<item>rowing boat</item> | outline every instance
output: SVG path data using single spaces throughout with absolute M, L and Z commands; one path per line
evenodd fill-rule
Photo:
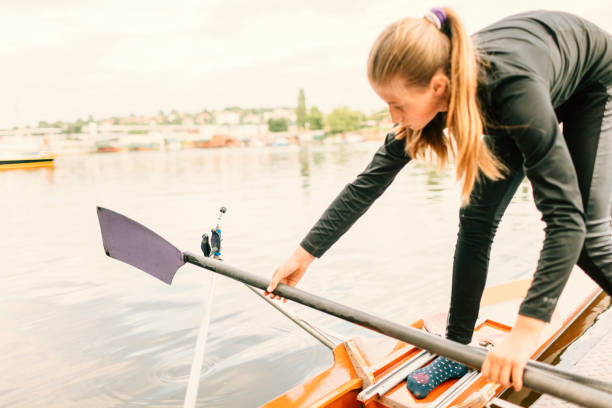
M 274 294 L 389 336 L 376 340 L 350 339 L 333 345 L 334 363 L 330 368 L 263 405 L 264 408 L 330 407 L 334 408 L 367 407 L 371 408 L 438 407 L 475 408 L 484 406 L 503 391 L 503 386 L 486 381 L 478 372 L 486 357 L 486 349 L 502 341 L 510 333 L 521 302 L 531 284 L 527 279 L 487 289 L 482 299 L 480 314 L 472 345 L 463 345 L 443 339 L 446 317 L 440 314 L 417 321 L 410 326 L 404 326 L 290 286 L 279 284 Z M 170 285 L 179 268 L 187 263 L 198 266 L 251 286 L 254 292 L 262 296 L 255 288 L 266 289 L 270 281 L 260 276 L 237 268 L 208 255 L 210 248 L 203 248 L 204 256 L 182 251 L 146 227 L 116 212 L 97 207 L 105 254 L 136 267 Z M 523 381 L 525 386 L 535 391 L 552 395 L 587 407 L 608 408 L 612 406 L 612 384 L 571 373 L 534 361 L 529 361 L 525 366 Z M 538 348 L 532 357 L 536 358 L 550 346 L 590 304 L 596 300 L 601 290 L 583 274 L 579 272 L 572 275 L 549 323 L 541 336 Z M 422 400 L 415 399 L 405 386 L 405 378 L 409 373 L 433 360 L 437 355 L 442 355 L 469 366 L 473 369 L 460 379 L 443 383 Z M 335 343 L 317 330 L 298 321 L 280 308 L 282 312 L 327 345 Z M 202 353 L 196 352 L 194 363 L 201 361 Z M 186 398 L 186 407 L 195 406 L 195 397 L 189 405 Z M 194 391 L 188 394 L 197 395 L 197 376 Z
M 461 379 L 447 381 L 432 391 L 425 399 L 416 400 L 406 387 L 405 375 L 431 361 L 434 355 L 412 345 L 386 337 L 378 340 L 351 339 L 341 343 L 333 350 L 334 362 L 331 367 L 265 404 L 264 408 L 292 407 L 333 408 L 364 407 L 372 408 L 435 407 L 452 407 L 465 408 L 481 407 L 504 391 L 504 387 L 487 381 L 476 370 L 472 370 Z M 486 289 L 481 304 L 481 312 L 471 345 L 479 347 L 489 347 L 501 341 L 509 332 L 516 317 L 519 306 L 530 284 L 530 280 L 520 280 Z M 541 338 L 539 347 L 532 358 L 536 358 L 548 348 L 597 296 L 601 290 L 584 274 L 578 271 L 572 276 L 551 320 Z M 412 327 L 437 335 L 443 335 L 446 315 L 438 314 L 412 323 Z

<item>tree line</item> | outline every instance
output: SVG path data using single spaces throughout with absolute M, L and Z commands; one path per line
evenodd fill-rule
M 295 124 L 299 130 L 324 130 L 329 134 L 335 134 L 355 131 L 365 126 L 366 122 L 370 120 L 377 122 L 389 114 L 385 108 L 371 115 L 366 115 L 359 111 L 344 107 L 336 108 L 325 116 L 316 106 L 306 107 L 306 98 L 303 89 L 299 89 L 297 104 L 295 111 Z M 162 111 L 150 116 L 157 124 L 183 124 L 185 118 L 195 119 L 200 115 L 204 116 L 204 124 L 211 124 L 215 123 L 212 111 L 204 110 L 196 114 L 180 113 L 175 109 L 166 114 Z M 62 129 L 62 133 L 69 134 L 81 133 L 84 127 L 91 122 L 97 122 L 91 114 L 86 120 L 78 119 L 73 122 L 66 122 L 60 121 L 52 122 L 40 121 L 37 126 L 43 128 L 52 127 Z M 291 123 L 288 118 L 270 118 L 267 122 L 269 132 L 283 132 L 288 130 Z M 249 113 L 263 116 L 266 112 L 270 112 L 274 110 L 265 108 L 253 109 L 243 109 L 239 107 L 227 107 L 224 111 L 231 111 L 240 114 L 240 124 Z M 112 117 L 112 124 L 143 124 L 141 123 L 131 123 L 129 118 L 137 118 L 134 114 L 127 118 Z
M 295 110 L 296 116 L 296 125 L 298 129 L 319 130 L 327 129 L 328 133 L 333 134 L 344 133 L 358 130 L 363 127 L 367 120 L 381 121 L 387 114 L 386 108 L 369 116 L 367 116 L 359 111 L 344 107 L 336 108 L 325 117 L 318 108 L 314 106 L 307 111 L 304 92 L 301 88 L 299 91 L 297 106 Z M 267 120 L 270 132 L 280 132 L 287 131 L 290 124 L 288 119 L 284 118 L 275 118 Z

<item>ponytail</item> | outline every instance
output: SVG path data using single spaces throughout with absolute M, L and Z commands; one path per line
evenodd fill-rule
M 451 40 L 450 89 L 449 107 L 447 117 L 447 126 L 454 139 L 456 146 L 456 169 L 457 179 L 463 179 L 461 195 L 463 203 L 468 204 L 470 194 L 476 181 L 479 177 L 479 170 L 488 178 L 494 180 L 502 178 L 503 166 L 487 147 L 482 138 L 483 130 L 483 118 L 477 97 L 478 74 L 479 66 L 473 44 L 462 23 L 452 9 L 444 8 Z

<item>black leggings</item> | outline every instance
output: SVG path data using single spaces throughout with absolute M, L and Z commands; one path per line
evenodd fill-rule
M 578 177 L 578 182 L 583 204 L 587 233 L 577 264 L 583 270 L 612 297 L 612 241 L 610 219 L 612 188 L 612 87 L 596 86 L 574 95 L 555 111 L 559 120 L 563 125 L 563 135 Z M 474 189 L 470 204 L 460 210 L 460 226 L 454 259 L 451 301 L 446 338 L 466 344 L 471 341 L 474 326 L 478 316 L 480 302 L 486 281 L 491 245 L 500 220 L 507 206 L 524 177 L 523 163 L 521 153 L 509 138 L 488 138 L 487 142 L 504 163 L 510 168 L 511 174 L 501 180 L 494 182 L 486 179 Z

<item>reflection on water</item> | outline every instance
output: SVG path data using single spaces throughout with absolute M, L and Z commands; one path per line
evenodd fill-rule
M 310 186 L 310 145 L 304 145 L 299 148 L 298 158 L 300 166 L 300 173 L 302 181 L 302 187 L 306 190 L 308 190 Z
M 3 281 L 0 287 L 0 349 L 5 375 L 0 376 L 0 406 L 67 407 L 182 406 L 209 273 L 189 265 L 180 270 L 171 287 L 104 255 L 95 213 L 97 204 L 117 210 L 147 225 L 184 250 L 198 251 L 201 234 L 211 227 L 222 204 L 229 208 L 224 221 L 224 260 L 267 277 L 286 258 L 337 193 L 365 167 L 379 144 L 351 145 L 120 153 L 58 158 L 55 170 L 0 172 L 0 186 L 5 196 L 0 204 L 2 237 L 1 246 Z M 452 170 L 434 172 L 429 166 L 409 164 L 385 193 L 325 256 L 314 263 L 300 284 L 300 288 L 406 324 L 420 316 L 445 308 L 449 296 L 451 263 L 456 234 L 459 193 Z M 199 404 L 208 407 L 246 407 L 261 404 L 331 364 L 331 353 L 242 286 L 221 278 L 216 288 L 206 360 L 200 385 Z M 490 285 L 524 276 L 534 269 L 543 233 L 527 184 L 520 188 L 502 223 L 492 253 Z M 345 336 L 375 335 L 350 324 L 291 303 L 288 307 L 316 325 Z

